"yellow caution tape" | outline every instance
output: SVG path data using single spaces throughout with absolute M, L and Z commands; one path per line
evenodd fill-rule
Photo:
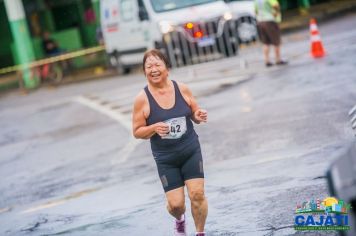
M 32 63 L 28 63 L 2 68 L 0 70 L 0 75 L 3 74 L 12 72 L 25 69 L 29 69 L 35 67 L 47 64 L 56 62 L 70 59 L 90 54 L 105 50 L 105 46 L 101 45 L 102 46 L 98 46 L 73 52 L 67 53 L 52 57 L 31 62 Z

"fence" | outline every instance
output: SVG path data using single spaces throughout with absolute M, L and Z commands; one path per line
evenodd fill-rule
M 228 20 L 228 21 L 218 18 L 209 21 L 194 23 L 188 23 L 174 27 L 171 31 L 163 35 L 162 45 L 156 45 L 156 48 L 160 48 L 165 51 L 171 63 L 172 67 L 180 67 L 219 59 L 234 56 L 238 54 L 240 43 L 244 42 L 245 43 L 256 40 L 256 31 L 255 21 L 250 17 L 243 17 L 236 20 Z M 255 34 L 250 40 L 245 40 L 246 34 L 252 27 L 255 32 L 250 34 Z M 251 25 L 250 29 L 246 29 L 246 25 Z M 245 27 L 244 31 L 240 30 L 240 27 Z

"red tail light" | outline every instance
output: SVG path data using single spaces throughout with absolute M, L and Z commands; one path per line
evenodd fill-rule
M 194 33 L 194 38 L 202 38 L 203 36 L 203 35 L 202 31 L 198 31 Z

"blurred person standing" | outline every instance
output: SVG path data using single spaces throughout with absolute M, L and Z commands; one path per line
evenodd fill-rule
M 51 57 L 58 56 L 66 52 L 66 50 L 59 47 L 59 46 L 56 40 L 52 38 L 51 37 L 49 32 L 45 31 L 42 35 L 42 45 L 43 53 L 44 51 L 46 57 Z M 65 74 L 66 74 L 69 72 L 71 65 L 70 60 L 61 60 L 58 62 L 54 62 L 57 63 L 58 63 Z M 49 64 L 53 64 L 55 63 L 51 63 Z
M 89 5 L 85 11 L 84 15 L 84 19 L 86 24 L 90 24 L 95 23 L 96 19 L 95 13 L 92 7 L 90 6 Z
M 280 6 L 277 0 L 255 0 L 255 8 L 257 21 L 257 25 L 260 39 L 263 44 L 263 49 L 265 65 L 270 68 L 274 64 L 270 61 L 269 52 L 272 45 L 274 47 L 275 57 L 275 61 L 276 65 L 286 65 L 288 62 L 281 59 L 280 51 L 281 43 L 281 37 L 279 25 L 281 21 L 281 15 Z
M 50 33 L 46 31 L 44 31 L 42 37 L 42 48 L 47 57 L 56 56 L 60 54 L 61 52 L 60 48 L 59 48 L 58 44 L 55 40 L 50 37 Z

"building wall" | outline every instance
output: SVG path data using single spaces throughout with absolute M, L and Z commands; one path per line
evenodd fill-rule
M 0 30 L 1 34 L 0 39 L 1 39 L 0 48 L 0 67 L 12 66 L 14 63 L 11 50 L 9 46 L 12 42 L 13 41 L 8 21 L 4 3 L 3 1 L 0 1 Z

